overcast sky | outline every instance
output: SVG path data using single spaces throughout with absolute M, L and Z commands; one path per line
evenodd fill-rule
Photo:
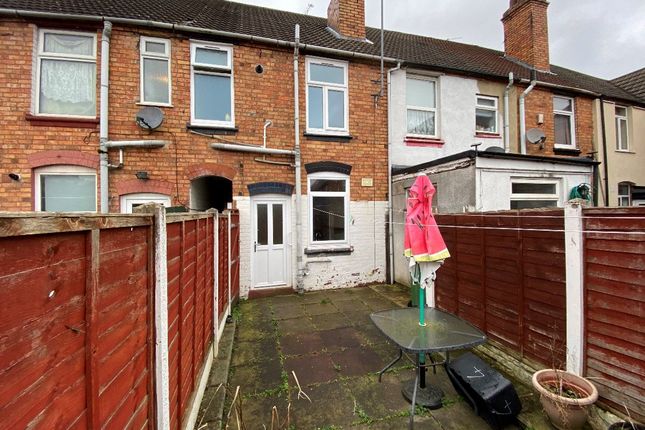
M 611 79 L 641 68 L 645 67 L 645 0 L 552 0 L 548 10 L 551 63 L 606 79 Z M 510 0 L 384 0 L 384 25 L 386 29 L 418 34 L 503 50 L 503 28 L 500 20 Z M 235 0 L 239 2 L 303 13 L 307 12 L 309 4 L 313 5 L 308 14 L 325 17 L 329 0 Z M 380 27 L 380 0 L 366 0 L 366 21 L 369 26 Z

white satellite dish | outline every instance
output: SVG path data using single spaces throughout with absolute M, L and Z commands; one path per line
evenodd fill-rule
M 526 133 L 526 138 L 529 143 L 534 144 L 542 144 L 546 140 L 546 136 L 545 134 L 541 129 L 537 128 L 530 128 Z
M 163 111 L 156 107 L 144 107 L 137 112 L 135 119 L 136 123 L 142 128 L 148 130 L 153 130 L 158 128 L 162 124 L 164 117 Z

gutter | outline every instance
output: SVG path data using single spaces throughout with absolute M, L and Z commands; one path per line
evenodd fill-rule
M 174 32 L 183 32 L 205 34 L 267 44 L 287 48 L 295 48 L 296 44 L 295 42 L 245 34 L 190 26 L 178 24 L 173 24 L 156 21 L 145 20 L 104 16 L 80 15 L 46 12 L 33 11 L 14 9 L 0 8 L 0 15 L 14 16 L 20 18 L 52 19 L 86 21 L 101 22 L 109 21 L 120 24 L 155 28 L 168 30 Z M 381 61 L 381 56 L 318 46 L 299 43 L 299 49 L 313 51 L 320 53 L 367 60 Z M 402 60 L 389 57 L 383 57 L 383 61 L 394 63 L 402 62 Z

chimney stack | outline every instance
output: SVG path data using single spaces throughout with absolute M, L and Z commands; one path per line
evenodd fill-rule
M 365 0 L 330 0 L 327 13 L 328 17 L 328 26 L 341 35 L 348 38 L 365 39 L 366 35 L 365 28 Z
M 502 20 L 504 27 L 504 38 L 505 54 L 518 59 L 542 71 L 550 71 L 547 9 L 550 3 L 546 0 L 510 0 L 510 7 L 504 14 Z

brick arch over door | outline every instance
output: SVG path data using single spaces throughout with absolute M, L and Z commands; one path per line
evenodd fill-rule
M 55 165 L 70 165 L 87 167 L 93 169 L 98 169 L 99 165 L 99 156 L 95 153 L 88 153 L 79 151 L 67 150 L 52 150 L 48 151 L 44 151 L 31 154 L 28 157 L 28 162 L 33 170 L 40 167 Z
M 115 186 L 118 195 L 121 196 L 136 193 L 156 193 L 171 196 L 174 187 L 173 183 L 160 180 L 148 180 L 133 179 L 129 180 L 119 181 Z
M 232 167 L 225 165 L 214 163 L 201 163 L 191 165 L 186 168 L 186 174 L 190 180 L 206 176 L 213 176 L 222 177 L 232 181 L 236 174 L 236 170 Z

